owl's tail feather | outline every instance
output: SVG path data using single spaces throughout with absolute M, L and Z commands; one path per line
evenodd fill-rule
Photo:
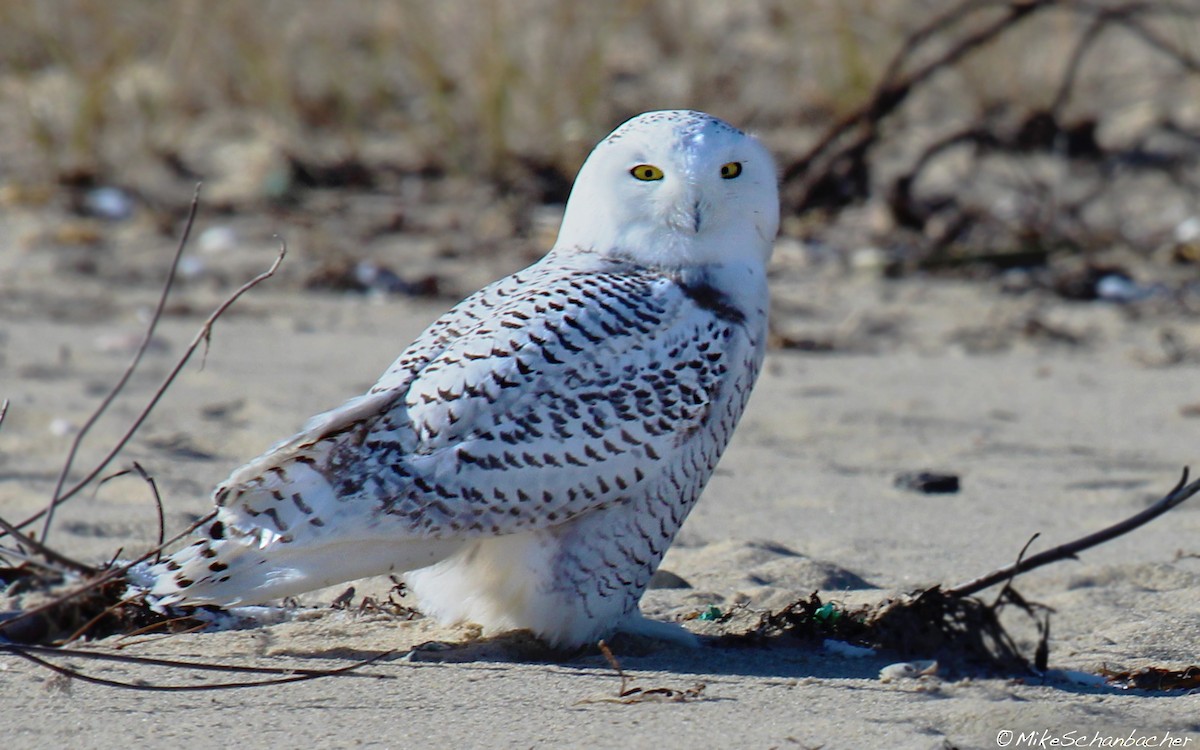
M 259 528 L 250 533 L 239 531 L 232 524 L 220 522 L 219 516 L 218 523 L 222 538 L 203 538 L 154 565 L 144 565 L 130 571 L 130 580 L 158 605 L 215 605 L 224 607 L 259 604 L 359 578 L 416 569 L 436 563 L 457 551 L 462 543 L 456 540 L 385 538 L 359 538 L 352 541 L 312 540 L 301 543 Z
M 424 538 L 373 505 L 359 500 L 356 505 L 334 491 L 320 465 L 328 460 L 334 443 L 304 442 L 300 436 L 235 471 L 213 494 L 218 505 L 216 518 L 196 532 L 197 541 L 158 563 L 130 571 L 131 582 L 159 604 L 236 606 L 258 604 L 364 577 L 418 569 L 438 562 L 456 552 L 463 544 L 461 540 Z

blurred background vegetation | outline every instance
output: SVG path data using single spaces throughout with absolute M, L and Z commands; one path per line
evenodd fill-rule
M 326 158 L 364 156 L 376 136 L 392 139 L 391 160 L 407 169 L 470 174 L 491 180 L 533 165 L 572 174 L 594 141 L 628 116 L 650 108 L 703 108 L 752 128 L 814 125 L 863 100 L 887 59 L 929 3 L 899 4 L 885 0 L 708 2 L 506 0 L 431 2 L 425 0 L 314 2 L 215 0 L 5 2 L 0 3 L 0 65 L 7 81 L 0 101 L 20 142 L 30 145 L 8 154 L 33 172 L 52 177 L 73 171 L 119 174 L 132 157 L 178 152 L 199 131 L 265 130 L 289 151 L 323 151 Z
M 564 201 L 575 171 L 594 142 L 624 119 L 643 110 L 682 107 L 706 110 L 761 135 L 780 159 L 784 180 L 785 234 L 840 253 L 870 248 L 892 272 L 962 266 L 961 259 L 1043 264 L 1057 253 L 1084 254 L 1119 247 L 1147 257 L 1187 243 L 1200 189 L 1200 1 L 894 0 L 614 0 L 595 4 L 544 0 L 325 2 L 210 0 L 0 0 L 0 203 L 10 208 L 40 204 L 88 213 L 85 190 L 114 185 L 146 210 L 177 219 L 200 178 L 210 205 L 233 214 L 288 206 L 321 215 L 311 192 L 332 189 L 382 193 L 410 207 L 449 201 L 499 205 L 511 216 L 494 227 L 465 226 L 473 235 L 538 234 L 537 206 Z M 395 231 L 420 228 L 410 209 Z M 463 184 L 479 187 L 475 203 L 462 198 Z M 377 224 L 357 232 L 359 241 L 383 232 Z
M 894 3 L 883 0 L 717 3 L 632 0 L 588 4 L 545 0 L 347 2 L 70 0 L 30 3 L 7 0 L 0 5 L 0 64 L 7 78 L 0 104 L 33 148 L 16 151 L 51 176 L 74 169 L 119 172 L 132 153 L 176 151 L 198 127 L 267 129 L 288 148 L 302 150 L 313 136 L 330 141 L 322 146 L 345 155 L 360 154 L 370 133 L 394 139 L 404 167 L 495 177 L 530 162 L 572 173 L 594 141 L 626 117 L 647 109 L 693 106 L 758 129 L 819 123 L 862 100 L 905 34 L 933 3 Z

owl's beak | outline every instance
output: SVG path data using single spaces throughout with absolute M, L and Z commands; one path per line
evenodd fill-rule
M 683 195 L 679 196 L 667 218 L 667 223 L 675 230 L 687 233 L 698 234 L 701 230 L 703 223 L 705 211 L 704 201 L 697 195 L 695 190 L 689 190 Z

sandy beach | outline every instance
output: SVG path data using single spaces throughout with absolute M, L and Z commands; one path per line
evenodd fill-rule
M 1064 301 L 1045 293 L 1001 294 L 996 284 L 914 278 L 897 282 L 801 262 L 784 249 L 773 271 L 774 329 L 789 339 L 832 342 L 829 353 L 773 349 L 742 425 L 708 489 L 663 564 L 690 587 L 650 591 L 643 607 L 653 617 L 685 620 L 710 607 L 767 611 L 818 590 L 824 600 L 860 604 L 937 583 L 956 583 L 1010 562 L 1035 532 L 1034 552 L 1129 516 L 1170 489 L 1183 466 L 1196 463 L 1198 324 L 1173 312 Z M 327 607 L 344 586 L 305 596 L 306 610 L 288 622 L 253 629 L 90 643 L 88 649 L 259 666 L 331 668 L 396 649 L 360 675 L 222 693 L 141 693 L 68 681 L 12 656 L 0 656 L 0 725 L 8 748 L 156 745 L 276 747 L 299 738 L 317 747 L 997 747 L 998 740 L 1102 743 L 1131 736 L 1166 747 L 1200 742 L 1200 696 L 1129 691 L 1073 682 L 1068 673 L 1185 667 L 1196 662 L 1200 507 L 1193 503 L 1128 536 L 1017 580 L 1022 595 L 1053 608 L 1049 677 L 1016 679 L 947 671 L 918 679 L 884 682 L 877 676 L 895 655 L 847 656 L 816 644 L 783 640 L 760 647 L 638 647 L 617 655 L 633 687 L 688 693 L 683 701 L 618 702 L 621 681 L 598 651 L 553 660 L 521 634 L 480 640 L 476 631 Z M 233 468 L 299 426 L 307 417 L 364 390 L 404 346 L 452 301 L 296 291 L 284 276 L 255 290 L 218 323 L 206 361 L 190 365 L 117 464 L 139 461 L 158 480 L 170 530 L 178 530 L 209 506 L 208 491 Z M 18 254 L 0 283 L 0 381 L 11 404 L 0 438 L 0 505 L 6 518 L 21 518 L 44 504 L 73 433 L 123 368 L 156 294 L 152 280 L 170 248 L 149 240 L 94 277 L 67 277 Z M 227 263 L 232 272 L 179 287 L 151 352 L 123 399 L 91 435 L 78 465 L 94 460 L 136 413 L 214 303 L 274 254 L 266 241 Z M 50 541 L 90 562 L 148 547 L 155 534 L 153 503 L 140 480 L 122 477 L 63 506 Z M 105 678 L 177 683 L 213 679 L 211 675 L 73 659 L 69 663 Z M 896 474 L 922 468 L 959 474 L 960 493 L 925 495 L 893 487 Z M 386 597 L 390 581 L 359 583 L 356 595 Z M 1013 631 L 1031 653 L 1033 631 L 1015 618 Z M 112 280 L 140 270 L 142 280 L 111 293 Z M 688 625 L 702 634 L 720 629 L 697 618 Z
M 220 3 L 67 0 L 0 4 L 0 401 L 0 518 L 15 523 L 46 507 L 73 442 L 133 356 L 151 319 L 197 182 L 203 182 L 199 216 L 158 327 L 129 384 L 83 441 L 67 482 L 84 477 L 137 418 L 212 310 L 288 248 L 279 272 L 233 305 L 102 479 L 139 465 L 158 486 L 167 537 L 206 514 L 215 485 L 314 416 L 364 392 L 424 328 L 466 295 L 537 260 L 553 243 L 575 173 L 596 141 L 636 112 L 683 107 L 707 111 L 761 138 L 779 166 L 782 223 L 769 272 L 771 331 L 765 366 L 740 427 L 642 603 L 648 617 L 679 622 L 702 639 L 696 650 L 626 638 L 612 643 L 620 672 L 598 647 L 554 654 L 523 632 L 484 636 L 476 626 L 443 628 L 409 610 L 386 577 L 312 592 L 241 627 L 169 635 L 125 632 L 70 644 L 88 653 L 46 657 L 91 677 L 141 686 L 195 686 L 279 676 L 87 658 L 128 656 L 279 670 L 357 670 L 335 676 L 253 688 L 187 692 L 128 690 L 66 677 L 0 648 L 0 750 L 67 748 L 614 748 L 618 749 L 1156 747 L 1200 749 L 1200 689 L 1125 689 L 1105 675 L 1200 666 L 1200 498 L 1108 543 L 1018 577 L 1012 586 L 1049 625 L 1045 671 L 987 669 L 955 652 L 870 650 L 792 634 L 748 637 L 769 614 L 816 594 L 840 617 L 928 588 L 964 582 L 1132 516 L 1170 492 L 1186 467 L 1200 471 L 1200 4 L 1098 0 L 671 3 L 452 2 Z M 154 548 L 160 523 L 149 484 L 129 473 L 90 484 L 58 509 L 46 540 L 53 549 L 94 566 Z M 10 559 L 0 559 L 0 617 L 45 601 L 4 540 Z M 1008 605 L 999 620 L 1027 661 L 1041 639 L 1031 617 Z M 896 485 L 897 476 L 923 470 L 955 476 L 959 490 L 931 495 Z M 902 662 L 918 674 L 891 680 Z

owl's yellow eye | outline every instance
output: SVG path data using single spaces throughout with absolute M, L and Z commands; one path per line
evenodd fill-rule
M 742 172 L 742 163 L 734 161 L 723 164 L 720 169 L 720 176 L 724 179 L 732 179 L 738 177 Z
M 641 164 L 631 168 L 630 173 L 637 179 L 643 181 L 654 181 L 663 179 L 664 175 L 663 171 L 659 168 L 653 165 L 647 164 Z

